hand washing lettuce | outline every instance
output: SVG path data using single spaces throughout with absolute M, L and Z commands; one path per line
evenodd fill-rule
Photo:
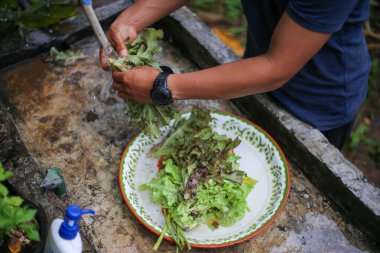
M 139 34 L 135 41 L 126 41 L 125 44 L 128 50 L 128 56 L 124 58 L 114 59 L 109 59 L 109 64 L 117 69 L 121 71 L 126 71 L 134 67 L 143 66 L 150 66 L 160 70 L 160 66 L 154 57 L 158 53 L 161 51 L 161 47 L 158 45 L 157 41 L 163 38 L 164 35 L 162 30 L 157 30 L 153 28 L 148 28 Z
M 153 249 L 157 249 L 162 241 L 163 235 L 167 232 L 177 245 L 177 250 L 181 250 L 185 244 L 190 250 L 190 245 L 185 236 L 184 231 L 190 230 L 202 223 L 206 223 L 213 230 L 221 226 L 231 226 L 243 217 L 248 208 L 245 200 L 257 181 L 247 176 L 245 172 L 239 170 L 239 157 L 232 151 L 241 143 L 238 138 L 232 139 L 214 132 L 211 127 L 211 116 L 209 111 L 194 106 L 189 119 L 182 119 L 169 136 L 154 152 L 157 157 L 163 159 L 163 169 L 159 171 L 157 176 L 148 183 L 140 186 L 140 190 L 150 190 L 152 201 L 158 203 L 162 206 L 166 222 L 163 231 Z
M 128 57 L 116 59 L 109 59 L 108 63 L 113 70 L 126 71 L 134 67 L 143 66 L 150 66 L 160 70 L 160 66 L 154 57 L 161 49 L 157 42 L 158 40 L 163 38 L 163 31 L 152 28 L 148 28 L 139 34 L 138 38 L 134 42 L 126 41 L 125 43 L 128 50 Z M 176 117 L 176 112 L 172 105 L 166 106 L 160 106 L 152 104 L 140 104 L 125 100 L 129 109 L 125 112 L 131 117 L 131 125 L 143 128 L 145 134 L 150 135 L 157 136 L 160 132 L 159 128 L 169 124 L 170 120 Z

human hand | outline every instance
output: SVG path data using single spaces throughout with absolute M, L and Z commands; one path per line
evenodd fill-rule
M 118 91 L 118 96 L 124 99 L 139 103 L 152 103 L 150 92 L 152 88 L 155 79 L 160 72 L 160 71 L 152 67 L 143 66 L 145 67 L 138 67 L 131 69 L 126 72 L 115 71 L 111 74 L 114 81 L 112 88 Z
M 131 26 L 117 20 L 111 25 L 107 36 L 110 43 L 116 50 L 120 57 L 125 57 L 128 55 L 128 51 L 125 45 L 125 41 L 127 40 L 134 41 L 137 37 L 137 33 L 134 27 Z M 109 67 L 107 63 L 107 60 L 104 54 L 102 49 L 100 49 L 99 54 L 102 68 L 107 71 L 109 70 Z

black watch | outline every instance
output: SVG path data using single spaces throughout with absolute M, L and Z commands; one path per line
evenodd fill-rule
M 169 67 L 165 66 L 160 66 L 163 71 L 158 74 L 153 84 L 153 86 L 150 92 L 150 95 L 153 102 L 158 105 L 168 105 L 174 102 L 173 101 L 173 100 L 171 92 L 167 87 L 167 79 L 169 75 L 173 73 L 173 72 Z

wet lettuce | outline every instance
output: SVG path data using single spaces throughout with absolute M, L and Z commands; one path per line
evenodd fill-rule
M 148 183 L 140 186 L 140 190 L 151 190 L 151 200 L 163 206 L 166 223 L 163 233 L 168 232 L 177 244 L 180 250 L 187 241 L 183 232 L 193 228 L 202 223 L 206 223 L 212 230 L 222 226 L 230 226 L 243 218 L 246 211 L 248 209 L 246 199 L 256 182 L 239 169 L 239 157 L 232 150 L 240 144 L 240 139 L 232 139 L 214 132 L 211 127 L 211 112 L 194 106 L 190 118 L 181 120 L 164 142 L 154 150 L 156 156 L 163 159 L 163 169 L 158 172 L 157 176 Z M 156 250 L 161 242 L 162 235 L 155 246 Z
M 128 49 L 128 56 L 124 58 L 114 59 L 108 59 L 111 68 L 122 71 L 127 71 L 133 67 L 144 66 L 150 66 L 159 69 L 160 66 L 155 57 L 156 54 L 162 50 L 157 41 L 163 38 L 163 31 L 152 28 L 148 28 L 140 33 L 135 41 L 126 41 L 126 46 Z M 130 117 L 132 125 L 143 129 L 145 134 L 149 135 L 158 136 L 160 133 L 160 127 L 168 125 L 172 119 L 177 117 L 177 113 L 175 109 L 172 105 L 165 106 L 161 106 L 153 104 L 141 104 L 126 100 L 127 107 L 126 114 Z
M 182 184 L 182 180 L 179 169 L 176 165 L 174 165 L 172 160 L 168 160 L 163 163 L 164 169 L 160 170 L 158 174 L 150 183 L 141 185 L 139 189 L 144 190 L 150 189 L 152 193 L 151 197 L 154 202 L 161 204 L 163 208 L 169 208 L 179 202 L 179 197 L 178 192 L 180 189 Z

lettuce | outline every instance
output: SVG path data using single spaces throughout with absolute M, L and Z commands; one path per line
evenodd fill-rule
M 232 225 L 242 218 L 243 218 L 247 208 L 246 198 L 256 182 L 255 180 L 249 178 L 241 184 L 227 180 L 224 180 L 222 186 L 211 179 L 206 182 L 201 184 L 201 188 L 198 192 L 195 198 L 181 202 L 176 206 L 170 210 L 171 216 L 176 223 L 185 230 L 191 229 L 204 221 L 211 229 L 215 229 L 221 226 L 227 227 Z
M 160 66 L 155 57 L 156 54 L 162 50 L 158 43 L 158 40 L 163 38 L 163 31 L 152 28 L 148 28 L 141 32 L 135 41 L 126 41 L 125 43 L 128 50 L 128 56 L 123 58 L 113 59 L 112 58 L 108 59 L 110 67 L 113 69 L 123 71 L 127 71 L 134 67 L 145 66 L 150 66 L 160 70 Z M 165 106 L 161 106 L 153 104 L 141 104 L 126 100 L 127 108 L 128 108 L 126 112 L 131 118 L 131 125 L 143 128 L 144 133 L 148 135 L 157 136 L 160 134 L 160 127 L 168 125 L 172 119 L 178 117 L 175 108 L 171 105 Z
M 182 119 L 166 139 L 154 152 L 157 157 L 164 159 L 163 168 L 149 183 L 140 186 L 140 190 L 150 190 L 152 201 L 161 205 L 164 209 L 165 225 L 163 231 L 167 231 L 177 244 L 177 250 L 182 249 L 184 243 L 190 248 L 183 231 L 189 230 L 205 222 L 212 230 L 221 226 L 225 227 L 230 226 L 243 218 L 248 208 L 246 198 L 257 181 L 247 176 L 245 172 L 239 170 L 239 161 L 240 157 L 233 153 L 233 149 L 241 143 L 239 139 L 232 139 L 214 132 L 210 126 L 211 118 L 210 111 L 194 107 L 189 119 Z M 153 249 L 157 249 L 162 239 L 161 235 Z
M 159 203 L 165 208 L 170 208 L 179 201 L 179 197 L 178 192 L 181 186 L 182 182 L 182 178 L 180 174 L 179 168 L 175 165 L 174 165 L 172 160 L 168 160 L 164 162 L 163 161 L 164 169 L 158 172 L 158 176 L 153 179 L 150 183 L 146 184 L 140 185 L 139 190 L 143 191 L 148 189 L 152 192 L 151 198 L 153 202 Z

